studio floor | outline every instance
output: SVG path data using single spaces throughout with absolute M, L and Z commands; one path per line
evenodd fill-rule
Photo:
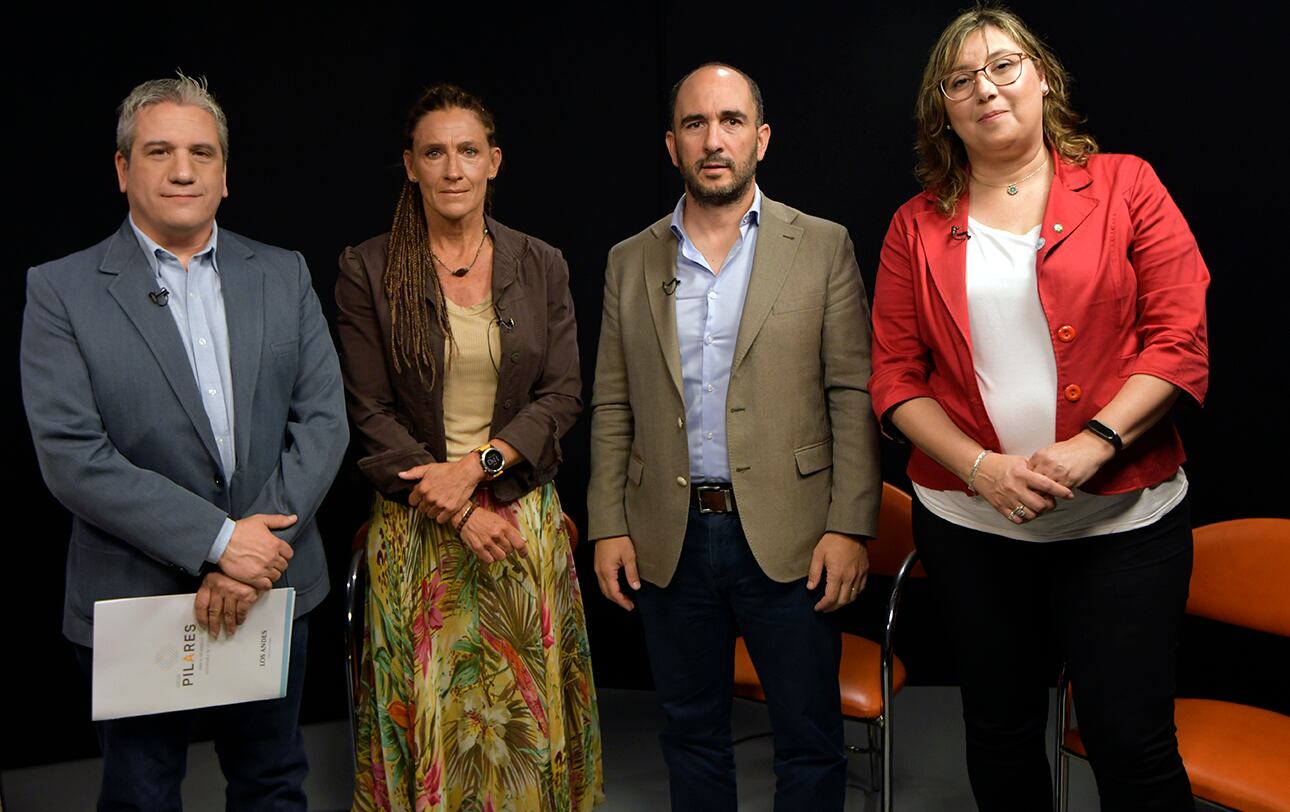
M 895 808 L 901 812 L 937 812 L 973 809 L 963 755 L 962 728 L 957 688 L 910 687 L 894 700 L 895 736 Z M 603 737 L 606 799 L 599 812 L 649 812 L 668 809 L 667 773 L 656 742 L 661 719 L 650 692 L 607 689 L 599 693 Z M 65 812 L 93 809 L 101 770 L 98 758 L 2 772 L 3 812 Z M 311 769 L 306 785 L 312 811 L 331 812 L 349 809 L 352 775 L 348 723 L 340 721 L 307 726 L 304 731 Z M 774 776 L 771 767 L 771 739 L 762 736 L 736 746 L 740 811 L 769 812 L 773 809 Z M 223 809 L 223 782 L 210 742 L 191 746 L 188 776 L 183 788 L 184 808 L 190 812 L 216 812 Z M 865 756 L 851 756 L 846 811 L 863 812 L 879 809 L 877 795 L 862 788 L 868 781 L 868 763 Z M 1099 807 L 1089 767 L 1078 760 L 1072 764 L 1071 812 L 1092 811 Z M 765 707 L 757 703 L 735 700 L 734 731 L 736 738 L 769 729 Z M 847 722 L 848 742 L 864 743 L 866 733 L 864 724 Z

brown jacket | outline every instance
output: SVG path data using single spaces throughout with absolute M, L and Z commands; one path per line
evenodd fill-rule
M 843 227 L 763 198 L 761 224 L 730 374 L 726 418 L 729 462 L 743 530 L 755 558 L 768 576 L 783 583 L 805 577 L 814 547 L 826 530 L 867 537 L 875 535 L 881 486 L 875 422 L 865 386 L 869 373 L 869 312 L 850 238 Z M 588 538 L 631 535 L 641 578 L 663 587 L 670 582 L 680 555 L 688 516 L 689 462 L 675 304 L 664 286 L 674 275 L 677 247 L 668 216 L 611 250 L 606 271 L 604 308 L 593 400 Z
M 582 408 L 580 369 L 567 263 L 558 249 L 488 218 L 487 224 L 494 241 L 492 286 L 495 312 L 501 324 L 501 354 L 491 436 L 509 442 L 524 458 L 491 485 L 498 499 L 511 500 L 554 478 L 561 456 L 560 441 Z M 383 285 L 388 234 L 342 251 L 336 291 L 339 346 L 348 410 L 364 452 L 358 466 L 384 496 L 403 501 L 410 486 L 396 474 L 413 466 L 445 459 L 442 375 L 430 389 L 414 367 L 395 372 L 390 356 L 390 312 Z M 431 318 L 432 350 L 438 371 L 443 369 L 443 335 Z

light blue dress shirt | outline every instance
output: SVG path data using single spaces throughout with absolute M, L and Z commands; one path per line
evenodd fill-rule
M 174 320 L 197 384 L 216 444 L 225 481 L 229 481 L 235 468 L 233 396 L 228 329 L 216 259 L 218 228 L 214 223 L 208 244 L 190 259 L 186 270 L 175 255 L 160 246 L 138 228 L 131 216 L 130 224 L 156 278 L 158 287 L 169 291 L 166 306 Z M 226 548 L 235 527 L 232 519 L 227 517 L 207 556 L 208 561 L 216 564 Z
M 685 199 L 684 194 L 672 213 L 671 230 L 678 240 L 675 276 L 678 281 L 674 292 L 684 395 L 691 482 L 727 482 L 731 481 L 726 434 L 726 403 L 733 356 L 755 253 L 763 195 L 757 187 L 752 205 L 740 222 L 740 236 L 728 253 L 720 269 L 714 271 L 686 234 L 683 222 Z

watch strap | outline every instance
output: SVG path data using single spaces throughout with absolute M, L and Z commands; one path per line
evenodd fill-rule
M 1095 419 L 1091 419 L 1086 423 L 1085 428 L 1094 434 L 1112 445 L 1117 453 L 1123 449 L 1123 443 L 1122 439 L 1117 432 L 1100 421 Z

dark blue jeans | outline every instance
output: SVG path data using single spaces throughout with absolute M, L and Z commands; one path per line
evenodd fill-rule
M 180 786 L 186 772 L 188 748 L 193 726 L 199 715 L 212 725 L 216 752 L 227 782 L 226 807 L 229 811 L 307 810 L 303 784 L 308 768 L 298 720 L 306 664 L 308 615 L 294 619 L 287 693 L 284 698 L 220 706 L 193 711 L 173 712 L 97 722 L 96 728 L 103 757 L 103 778 L 97 807 L 100 812 L 181 810 Z M 92 674 L 92 648 L 73 645 L 86 677 Z
M 737 802 L 731 724 L 734 637 L 742 633 L 765 691 L 774 735 L 775 809 L 784 812 L 841 810 L 844 802 L 846 769 L 838 680 L 840 636 L 832 616 L 813 611 L 823 589 L 807 591 L 804 578 L 778 584 L 764 574 L 748 546 L 737 514 L 701 514 L 692 508 L 676 573 L 666 588 L 643 582 L 638 598 L 657 693 L 666 717 L 660 743 L 669 768 L 672 810 L 735 811 Z
M 1178 750 L 1173 717 L 1176 651 L 1187 597 L 1192 558 L 1190 518 L 1186 501 L 1151 525 L 1121 533 L 1048 543 L 1013 540 L 963 528 L 937 517 L 916 501 L 912 520 L 916 544 L 955 645 L 963 701 L 969 775 L 976 802 L 981 810 L 1032 810 L 1049 808 L 1052 790 L 1045 738 L 1049 693 L 1059 660 L 1066 662 L 1081 733 L 1097 783 L 1103 810 L 1193 810 L 1194 802 Z

